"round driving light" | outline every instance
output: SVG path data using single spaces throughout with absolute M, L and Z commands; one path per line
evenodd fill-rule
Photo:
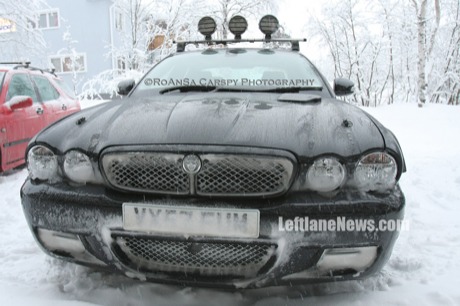
M 204 35 L 206 40 L 211 40 L 211 35 L 215 32 L 216 28 L 216 23 L 214 19 L 210 17 L 204 17 L 200 19 L 198 23 L 198 31 L 203 35 Z
M 265 33 L 265 38 L 267 39 L 271 39 L 271 34 L 275 33 L 278 29 L 279 25 L 279 21 L 278 20 L 275 16 L 271 15 L 267 15 L 263 17 L 262 17 L 259 23 L 259 28 L 264 35 Z
M 79 183 L 85 183 L 93 179 L 94 175 L 92 165 L 90 159 L 87 155 L 83 153 L 78 151 L 73 150 L 68 152 L 65 156 L 64 165 L 64 171 L 68 178 L 73 181 Z
M 382 152 L 377 152 L 366 155 L 359 161 L 354 173 L 354 178 L 359 189 L 366 191 L 370 190 L 377 191 L 384 191 L 393 188 L 396 182 L 397 170 L 397 165 L 395 159 L 389 154 Z
M 183 163 L 183 168 L 186 173 L 190 174 L 194 174 L 198 173 L 201 168 L 201 161 L 199 157 L 195 155 L 188 155 L 184 158 Z
M 50 149 L 42 145 L 38 145 L 33 147 L 28 151 L 27 162 L 29 172 L 32 179 L 47 180 L 53 180 L 57 179 L 58 162 L 56 156 Z
M 235 35 L 235 39 L 241 39 L 241 35 L 247 30 L 248 24 L 245 18 L 241 16 L 237 15 L 237 16 L 232 17 L 229 22 L 229 29 L 231 33 Z
M 335 190 L 341 186 L 345 179 L 345 169 L 343 165 L 336 159 L 331 157 L 323 157 L 314 161 L 313 165 L 311 165 L 307 172 L 307 179 L 309 188 L 316 191 L 321 192 L 330 192 Z

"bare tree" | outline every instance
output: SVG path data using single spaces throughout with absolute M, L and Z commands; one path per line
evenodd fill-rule
M 218 24 L 223 37 L 221 38 L 226 39 L 228 35 L 228 25 L 231 18 L 236 15 L 243 15 L 246 17 L 252 16 L 261 17 L 265 14 L 272 13 L 272 14 L 276 13 L 277 7 L 275 0 L 214 0 L 210 2 L 211 7 L 210 14 L 217 19 Z
M 380 8 L 374 7 L 370 8 L 367 2 L 359 0 L 347 0 L 338 2 L 333 2 L 325 6 L 321 16 L 315 16 L 316 35 L 320 36 L 329 49 L 334 67 L 334 77 L 345 77 L 354 81 L 356 90 L 352 98 L 354 102 L 364 106 L 377 105 L 382 103 L 386 99 L 388 104 L 389 98 L 395 94 L 388 89 L 393 83 L 394 76 L 393 63 L 394 59 L 393 54 L 392 42 L 389 38 L 388 33 L 369 13 L 373 13 L 377 16 L 381 16 Z M 369 25 L 374 25 L 372 33 L 369 30 Z

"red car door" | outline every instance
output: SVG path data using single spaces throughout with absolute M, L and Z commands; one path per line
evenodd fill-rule
M 30 139 L 39 131 L 43 128 L 45 124 L 44 115 L 46 111 L 42 103 L 38 101 L 37 95 L 28 73 L 19 71 L 10 71 L 5 77 L 0 100 L 4 104 L 2 108 L 0 132 L 2 141 L 1 146 L 1 167 L 3 171 L 19 166 L 25 162 L 25 150 Z M 32 106 L 18 109 L 11 111 L 9 107 L 5 105 L 15 96 L 30 96 L 34 102 Z
M 57 89 L 61 96 L 63 104 L 64 105 L 66 106 L 66 114 L 64 115 L 68 115 L 81 110 L 80 102 L 78 100 L 75 96 L 75 95 L 72 89 L 61 79 L 52 76 L 51 81 L 53 85 Z

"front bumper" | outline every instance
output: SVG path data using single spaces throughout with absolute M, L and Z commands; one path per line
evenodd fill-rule
M 381 269 L 389 257 L 399 232 L 395 231 L 343 229 L 327 230 L 323 228 L 287 226 L 286 220 L 323 220 L 327 223 L 342 220 L 374 220 L 375 226 L 383 221 L 402 220 L 405 201 L 404 196 L 398 185 L 389 195 L 378 196 L 365 193 L 343 192 L 331 199 L 312 194 L 292 194 L 272 199 L 233 199 L 183 198 L 136 195 L 117 192 L 101 186 L 91 186 L 71 187 L 64 183 L 52 185 L 35 183 L 27 179 L 21 190 L 22 204 L 26 218 L 36 240 L 47 253 L 53 256 L 78 263 L 123 273 L 129 277 L 160 282 L 199 286 L 249 288 L 278 285 L 288 285 L 321 281 L 359 279 L 370 275 Z M 183 206 L 242 208 L 258 209 L 260 213 L 260 236 L 254 239 L 239 239 L 216 237 L 195 237 L 163 235 L 123 230 L 122 207 L 123 203 L 165 204 Z

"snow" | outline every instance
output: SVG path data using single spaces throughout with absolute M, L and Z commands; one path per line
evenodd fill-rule
M 132 280 L 123 276 L 97 271 L 49 258 L 39 248 L 33 239 L 23 215 L 19 194 L 20 187 L 27 175 L 26 169 L 11 171 L 0 176 L 0 205 L 2 209 L 0 216 L 0 297 L 2 305 L 218 305 L 302 305 L 306 304 L 329 305 L 460 305 L 460 294 L 457 277 L 460 273 L 460 220 L 460 166 L 456 159 L 460 156 L 460 142 L 456 140 L 460 132 L 460 108 L 442 105 L 428 105 L 423 108 L 417 108 L 416 104 L 400 104 L 367 110 L 395 133 L 399 140 L 405 154 L 408 171 L 401 179 L 401 185 L 407 198 L 406 218 L 410 223 L 410 230 L 401 232 L 390 261 L 379 274 L 364 281 L 331 283 L 289 288 L 273 288 L 243 291 L 230 291 L 169 286 Z M 85 106 L 96 102 L 84 102 Z

